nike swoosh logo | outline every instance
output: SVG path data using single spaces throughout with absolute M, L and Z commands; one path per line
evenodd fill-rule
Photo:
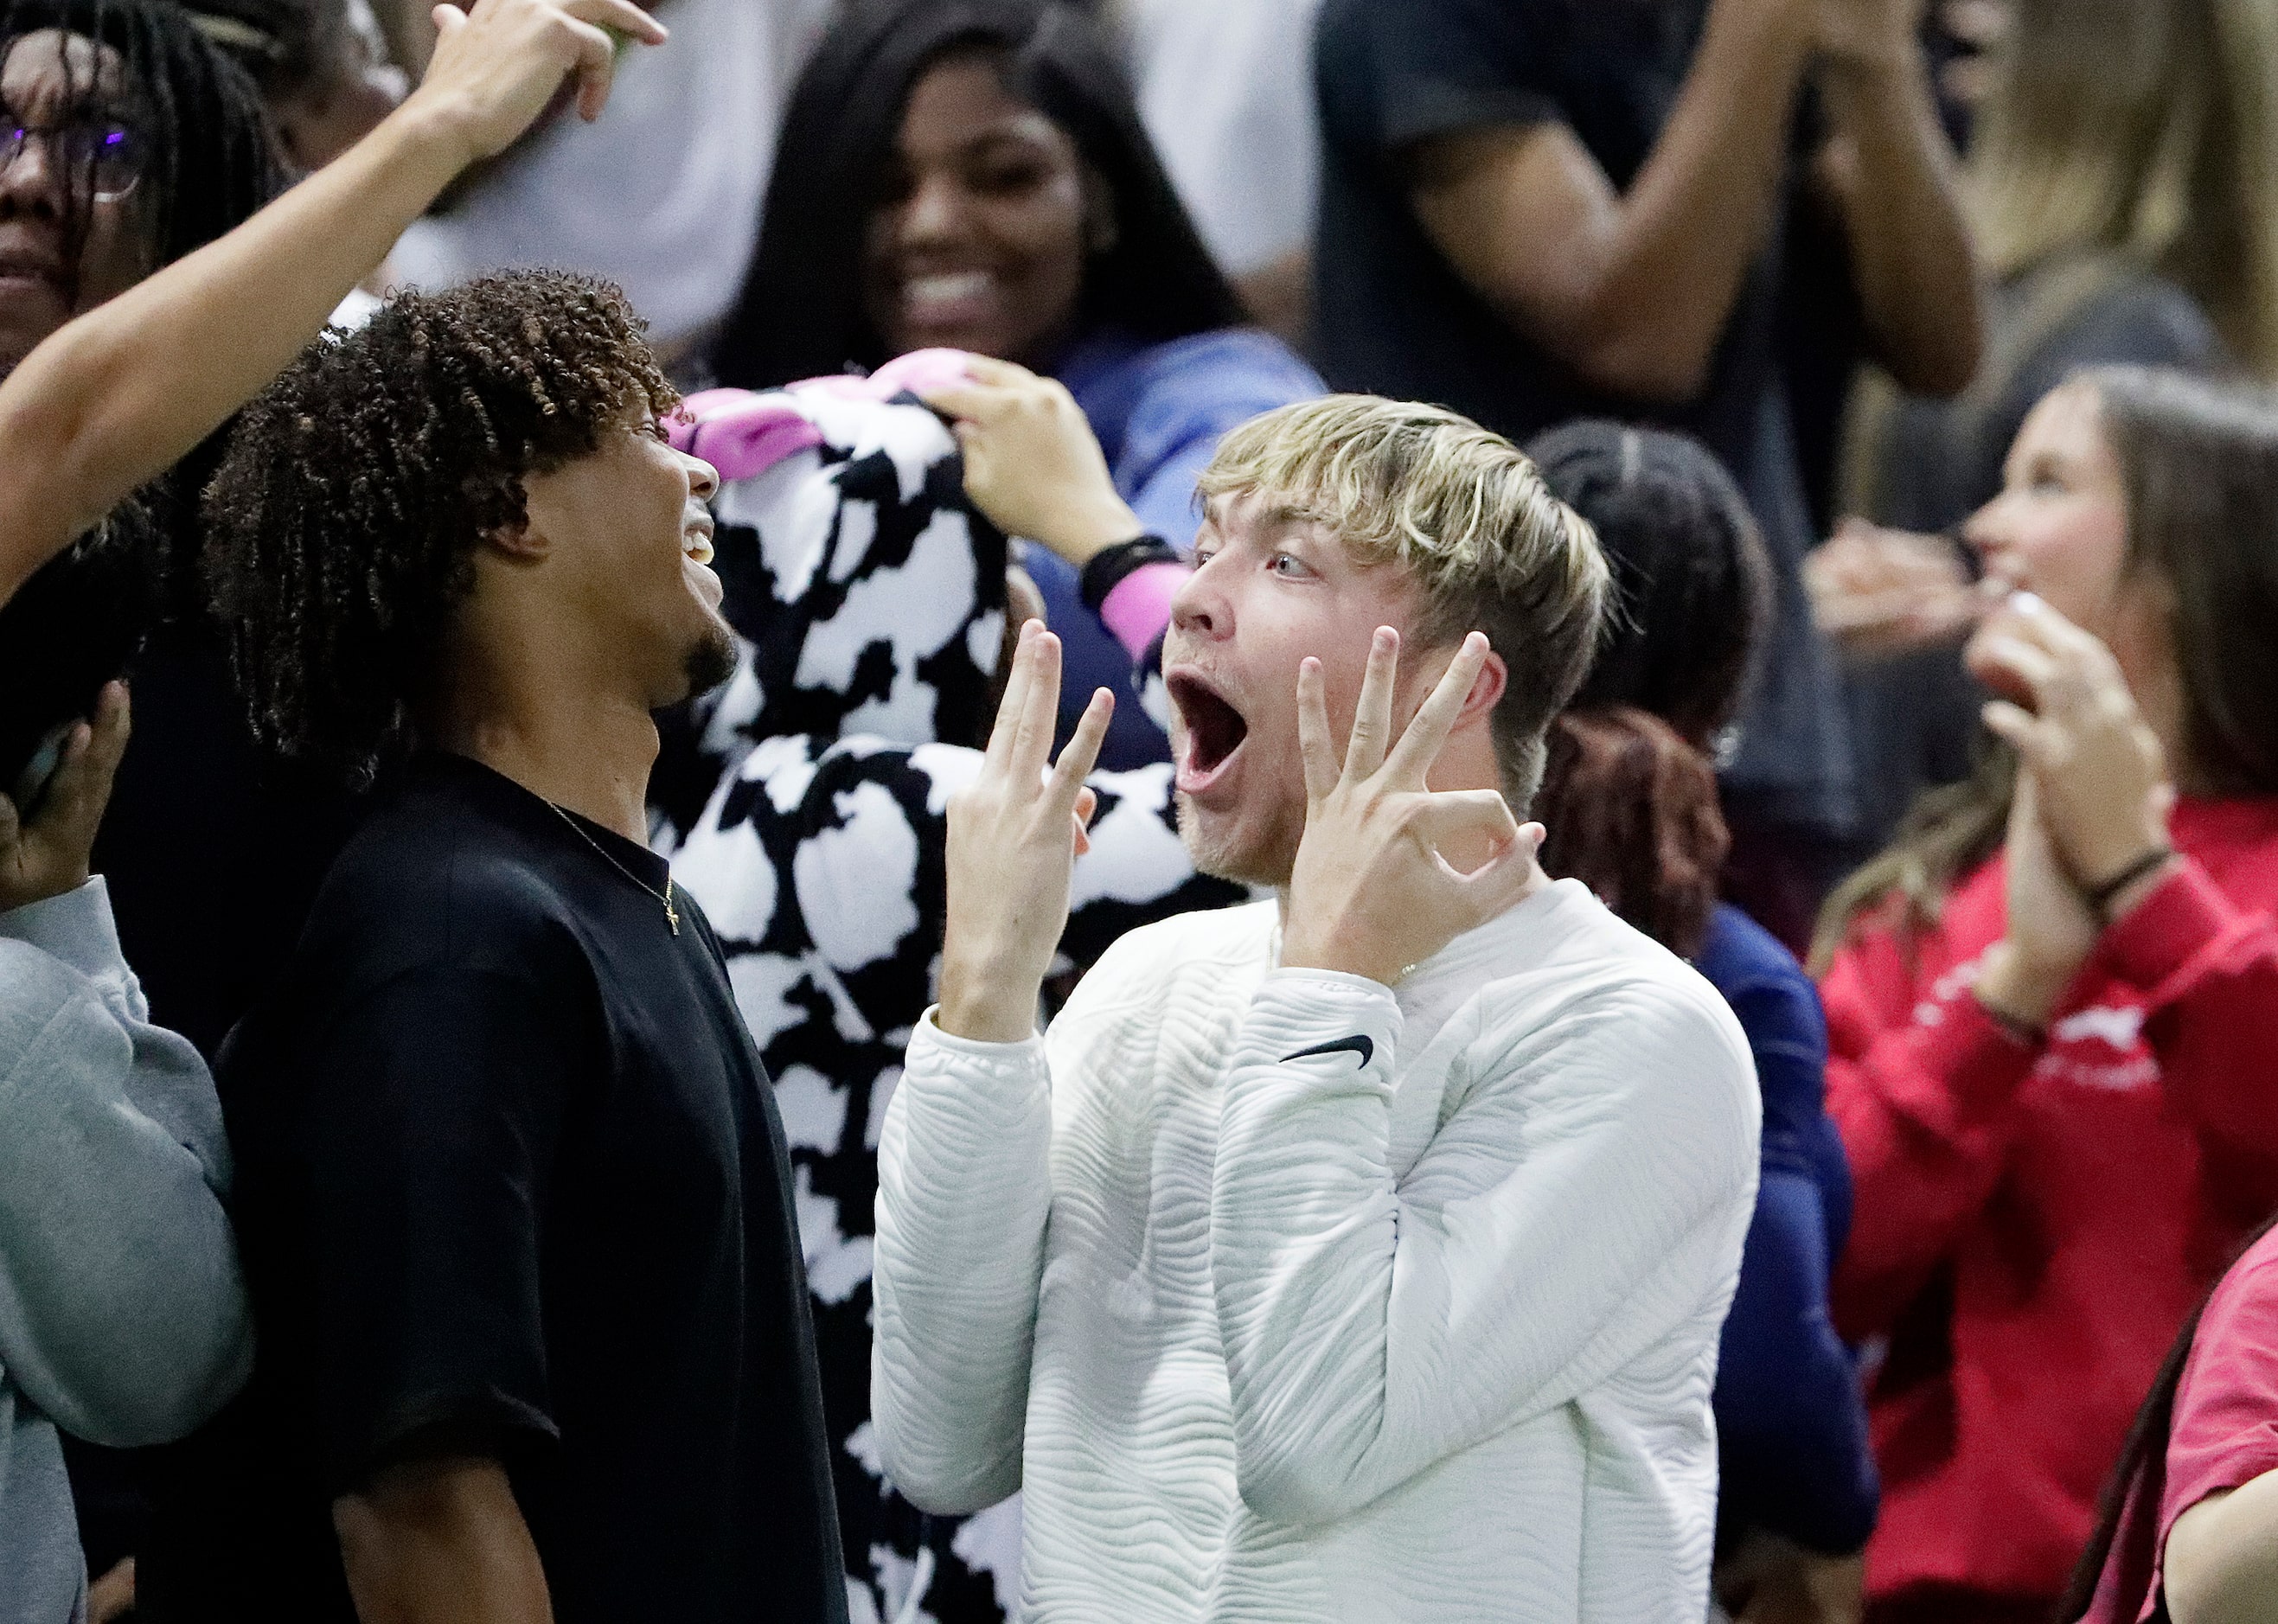
M 1287 1064 L 1301 1058 L 1327 1056 L 1348 1051 L 1357 1055 L 1360 1068 L 1365 1069 L 1372 1061 L 1374 1051 L 1373 1041 L 1366 1035 L 1357 1034 L 1297 1051 L 1283 1057 L 1282 1064 Z

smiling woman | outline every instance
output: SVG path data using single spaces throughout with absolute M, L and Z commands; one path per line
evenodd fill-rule
M 914 347 L 949 347 L 1017 362 L 1063 382 L 1091 423 L 1121 494 L 1145 528 L 1182 548 L 1196 533 L 1195 482 L 1222 434 L 1259 413 L 1320 393 L 1319 378 L 1280 342 L 1255 329 L 1196 233 L 1150 145 L 1109 41 L 1074 8 L 1042 0 L 859 0 L 827 35 L 794 93 L 753 260 L 713 361 L 720 383 L 761 390 L 853 367 L 867 370 Z M 1080 606 L 1076 559 L 1031 546 L 1026 560 L 1067 650 L 1070 697 L 1122 682 L 1128 658 Z M 1163 734 L 1134 706 L 1112 723 L 1104 762 L 1127 767 L 1164 755 Z M 1061 714 L 1065 731 L 1080 706 L 1070 698 Z

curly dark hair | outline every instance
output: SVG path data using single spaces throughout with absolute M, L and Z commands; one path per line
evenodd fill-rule
M 228 629 L 233 667 L 256 736 L 266 748 L 361 787 L 412 741 L 411 704 L 424 689 L 452 614 L 472 583 L 474 552 L 484 536 L 525 522 L 523 476 L 552 471 L 598 449 L 609 430 L 634 414 L 664 416 L 679 405 L 645 339 L 645 324 L 615 286 L 566 271 L 534 271 L 487 277 L 442 293 L 398 294 L 361 331 L 319 339 L 247 409 L 204 500 L 216 609 Z

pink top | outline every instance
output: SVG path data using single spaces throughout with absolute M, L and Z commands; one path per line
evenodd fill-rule
M 2201 1320 L 2175 1400 L 2167 1450 L 2146 1464 L 2131 1484 L 2118 1532 L 2083 1624 L 2138 1624 L 2155 1616 L 2161 1596 L 2164 1545 L 2178 1517 L 2210 1495 L 2239 1487 L 2278 1468 L 2278 1231 L 2251 1247 L 2219 1284 Z

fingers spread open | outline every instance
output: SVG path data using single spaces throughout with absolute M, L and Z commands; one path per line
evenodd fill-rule
M 1339 774 L 1326 714 L 1323 666 L 1318 659 L 1308 657 L 1300 662 L 1297 688 L 1299 742 L 1309 802 L 1319 802 L 1334 789 Z
M 1008 767 L 1021 782 L 1036 782 L 1049 763 L 1057 718 L 1060 680 L 1061 646 L 1057 636 L 1041 629 L 1030 635 L 1024 627 L 1024 655 L 1031 671 Z
M 1043 622 L 1032 620 L 1024 622 L 1019 631 L 1005 688 L 984 752 L 984 761 L 989 768 L 1002 773 L 1008 766 L 1035 676 L 1030 656 L 1032 640 L 1043 634 Z
M 1393 627 L 1380 627 L 1373 635 L 1345 761 L 1345 775 L 1357 779 L 1370 776 L 1383 764 L 1388 743 L 1394 690 L 1396 683 L 1400 639 Z
M 1388 775 L 1395 782 L 1420 789 L 1460 715 L 1488 652 L 1488 641 L 1483 633 L 1473 632 L 1467 636 L 1442 677 L 1410 721 L 1387 761 Z
M 1089 810 L 1083 806 L 1084 797 L 1090 797 L 1095 806 L 1097 798 L 1083 782 L 1095 766 L 1113 711 L 1113 697 L 1106 688 L 1096 690 L 1075 730 L 1054 766 L 1051 782 L 1051 798 L 1054 807 L 1088 820 Z

